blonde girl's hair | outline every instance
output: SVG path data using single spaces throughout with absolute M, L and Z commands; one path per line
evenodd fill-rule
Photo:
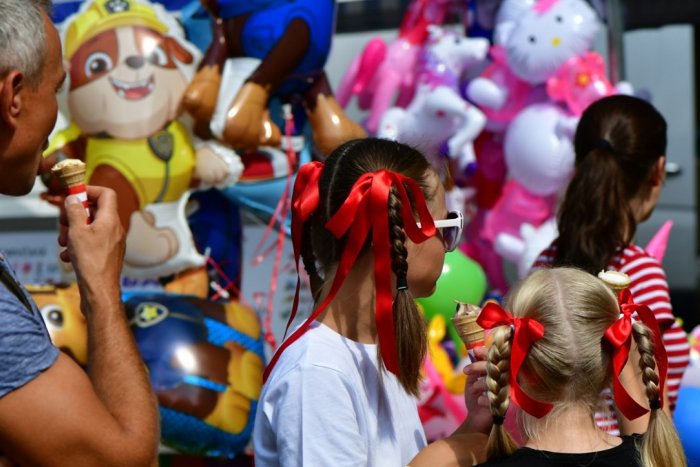
M 663 395 L 660 390 L 659 378 L 654 357 L 654 343 L 650 329 L 640 322 L 634 322 L 633 327 L 633 337 L 637 345 L 640 357 L 639 365 L 647 399 L 650 401 L 651 411 L 647 431 L 643 434 L 641 443 L 639 447 L 642 463 L 646 467 L 668 467 L 685 466 L 687 463 L 681 443 L 672 421 L 666 413 L 659 408 L 658 401 L 662 401 Z
M 506 297 L 506 306 L 515 317 L 533 318 L 545 327 L 545 336 L 533 344 L 518 375 L 519 380 L 525 391 L 537 400 L 554 403 L 555 407 L 546 417 L 553 419 L 568 406 L 585 404 L 590 411 L 592 423 L 600 392 L 610 383 L 612 373 L 611 352 L 602 338 L 608 327 L 618 319 L 620 311 L 616 298 L 610 289 L 599 279 L 583 271 L 571 268 L 554 268 L 533 272 Z M 505 416 L 509 403 L 509 372 L 512 332 L 508 326 L 495 329 L 493 344 L 489 350 L 487 361 L 487 388 L 492 413 L 496 418 Z M 685 465 L 676 461 L 683 452 L 671 423 L 662 411 L 653 410 L 648 433 L 643 438 L 640 451 L 645 467 L 661 467 Z M 659 397 L 658 375 L 655 370 L 652 341 L 646 328 L 640 324 L 634 324 L 634 337 L 640 349 L 642 376 L 650 401 Z M 517 446 L 502 425 L 494 424 L 487 445 L 488 460 L 497 460 L 508 456 L 516 450 Z M 535 437 L 532 417 L 523 412 L 521 421 L 527 437 Z

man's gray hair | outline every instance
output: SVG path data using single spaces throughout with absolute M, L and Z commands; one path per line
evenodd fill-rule
M 46 53 L 46 34 L 41 14 L 42 10 L 48 15 L 51 11 L 51 0 L 0 0 L 0 79 L 12 70 L 16 69 L 24 73 L 30 84 L 35 85 L 40 81 Z

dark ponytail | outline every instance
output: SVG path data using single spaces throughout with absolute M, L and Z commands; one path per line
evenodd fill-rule
M 594 274 L 606 268 L 619 249 L 630 243 L 635 235 L 637 224 L 631 203 L 632 199 L 643 199 L 649 194 L 650 186 L 649 182 L 658 160 L 666 151 L 666 123 L 663 117 L 652 105 L 638 98 L 627 96 L 611 96 L 595 102 L 584 112 L 578 125 L 574 142 L 576 155 L 575 174 L 569 185 L 560 209 L 558 225 L 559 231 L 555 266 L 573 265 Z

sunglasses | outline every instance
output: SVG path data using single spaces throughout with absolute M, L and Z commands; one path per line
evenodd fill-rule
M 441 235 L 444 246 L 446 252 L 454 251 L 457 247 L 461 238 L 463 227 L 463 214 L 459 211 L 449 211 L 446 219 L 434 220 L 434 224 L 437 229 L 441 229 Z M 418 227 L 420 227 L 420 223 L 418 223 Z

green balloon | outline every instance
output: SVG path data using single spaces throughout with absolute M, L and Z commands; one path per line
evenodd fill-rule
M 462 342 L 455 328 L 452 324 L 451 319 L 456 310 L 456 301 L 480 305 L 485 295 L 487 287 L 486 277 L 481 266 L 458 250 L 446 254 L 442 273 L 437 282 L 435 292 L 429 297 L 420 298 L 416 300 L 423 308 L 425 316 L 428 321 L 438 314 L 442 315 L 448 324 L 449 334 L 458 349 L 461 348 Z

